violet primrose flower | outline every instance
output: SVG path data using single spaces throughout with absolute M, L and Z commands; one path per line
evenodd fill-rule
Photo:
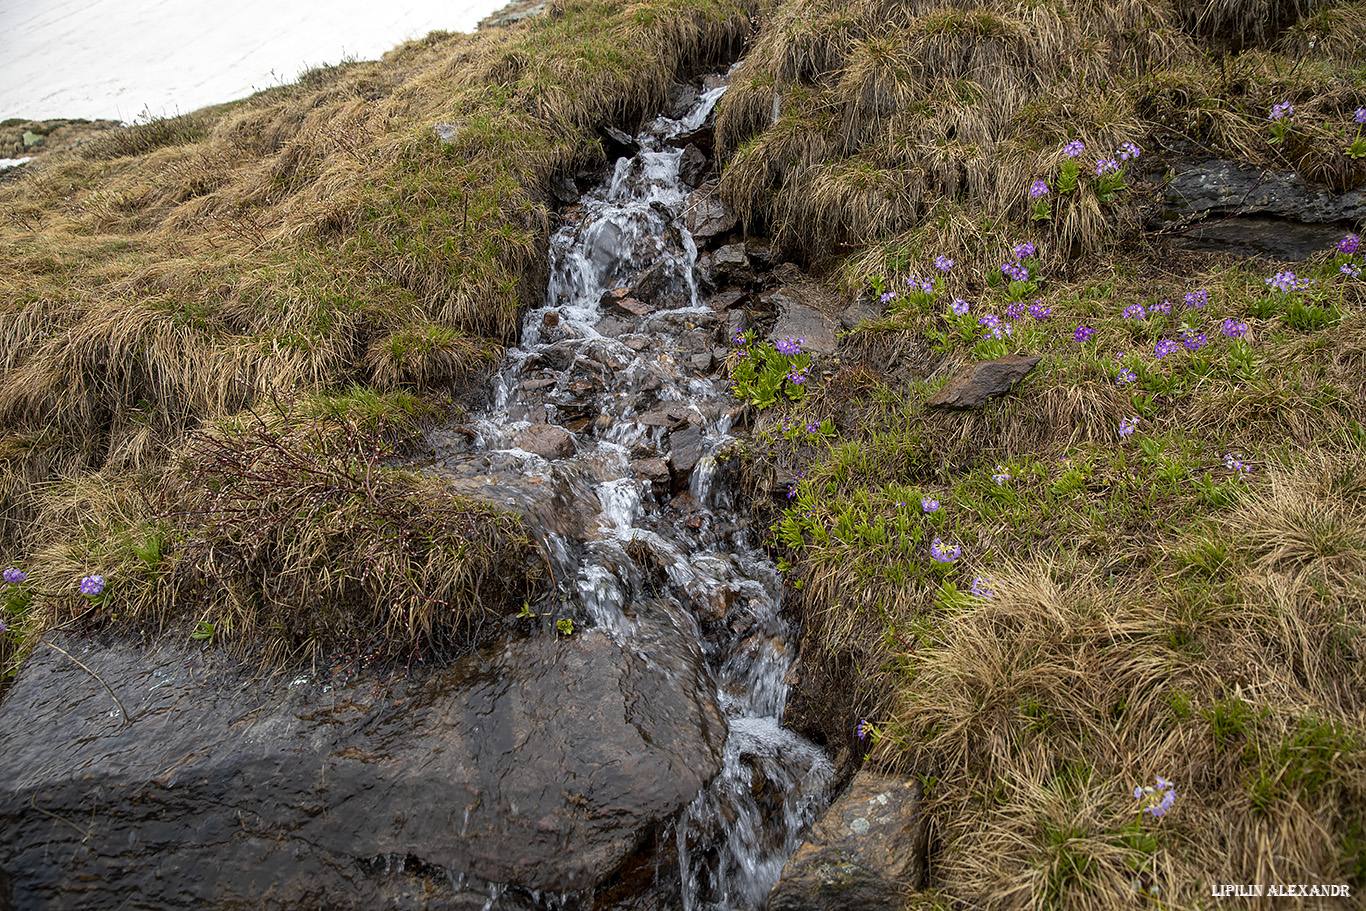
M 1133 382 L 1137 379 L 1135 373 L 1129 369 L 1121 369 L 1116 377 L 1116 383 L 1120 385 L 1125 385 Z
M 1248 327 L 1246 322 L 1228 318 L 1223 321 L 1222 328 L 1222 333 L 1227 337 L 1231 339 L 1237 339 L 1242 338 L 1248 333 Z
M 1140 420 L 1136 415 L 1122 420 L 1119 427 L 1119 436 L 1124 437 L 1132 435 L 1138 427 Z
M 1041 301 L 1036 301 L 1028 307 L 1030 315 L 1036 319 L 1041 321 L 1050 315 L 1051 311 L 1051 307 L 1043 305 Z
M 1156 314 L 1169 314 L 1171 311 L 1171 305 L 1169 300 L 1164 300 L 1160 303 L 1154 304 L 1148 307 L 1148 311 L 1149 315 Z
M 1366 108 L 1357 108 L 1354 117 L 1356 123 L 1361 124 L 1366 124 Z
M 1191 351 L 1196 351 L 1203 347 L 1207 344 L 1207 339 L 1204 333 L 1200 332 L 1194 332 L 1186 335 L 1183 341 L 1184 346 Z
M 906 284 L 914 291 L 918 291 L 928 294 L 932 294 L 934 290 L 934 283 L 932 279 L 922 279 L 917 275 L 909 275 L 906 280 Z
M 1206 305 L 1208 301 L 1208 294 L 1204 289 L 1200 289 L 1193 292 L 1188 292 L 1184 299 L 1186 307 L 1192 309 L 1197 309 Z
M 993 481 L 999 486 L 1004 486 L 1012 477 L 1008 469 L 1002 466 L 998 465 L 995 472 L 992 476 Z
M 923 511 L 926 513 L 932 513 L 938 511 L 940 508 L 940 502 L 936 499 L 928 496 L 922 498 L 921 502 Z
M 1118 154 L 1119 159 L 1125 161 L 1138 159 L 1141 153 L 1139 148 L 1133 142 L 1125 142 L 1120 147 Z
M 1002 273 L 1012 280 L 1019 281 L 1029 281 L 1029 273 L 1026 267 L 1017 262 L 1008 262 L 1001 265 L 1001 269 Z
M 1349 233 L 1340 240 L 1337 245 L 1338 251 L 1344 254 L 1351 255 L 1356 253 L 1359 247 L 1360 239 L 1356 233 Z
M 1064 146 L 1063 150 L 1063 154 L 1070 158 L 1075 158 L 1080 156 L 1084 151 L 1084 145 L 1080 139 L 1074 139 Z
M 856 733 L 859 740 L 866 740 L 873 730 L 873 724 L 865 719 L 861 719 L 856 728 Z
M 1227 468 L 1242 475 L 1246 475 L 1250 473 L 1251 469 L 1240 459 L 1236 458 L 1230 453 L 1225 455 L 1225 463 Z
M 1134 798 L 1144 803 L 1143 812 L 1159 818 L 1163 817 L 1174 806 L 1175 794 L 1173 783 L 1157 775 L 1156 779 L 1157 787 L 1136 787 L 1134 791 Z
M 971 593 L 975 596 L 987 600 L 991 599 L 994 595 L 994 580 L 989 576 L 982 576 L 974 576 L 971 586 Z
M 1033 243 L 1026 241 L 1015 246 L 1014 251 L 1014 255 L 1017 260 L 1022 260 L 1036 254 L 1036 248 Z
M 934 264 L 937 269 L 942 272 L 947 273 L 952 269 L 955 261 L 945 255 L 941 254 L 936 257 Z
M 1041 179 L 1036 179 L 1030 186 L 1028 191 L 1030 198 L 1036 200 L 1048 194 L 1050 190 L 1046 182 Z
M 1135 303 L 1130 305 L 1123 310 L 1122 315 L 1123 319 L 1143 320 L 1147 315 L 1144 307 L 1140 304 Z
M 1293 117 L 1295 111 L 1293 106 L 1290 102 L 1286 101 L 1275 105 L 1271 110 L 1268 120 L 1276 121 Z
M 1352 278 L 1360 278 L 1362 274 L 1362 267 L 1349 263 L 1343 265 L 1340 269 L 1340 273 L 1348 276 Z
M 25 581 L 27 577 L 26 573 L 16 567 L 10 567 L 3 571 L 3 582 L 11 584 L 16 584 Z
M 802 347 L 805 341 L 804 337 L 795 339 L 790 336 L 788 336 L 783 339 L 775 343 L 775 348 L 781 353 L 790 356 L 794 356 L 801 353 Z
M 1177 350 L 1178 345 L 1174 340 L 1164 339 L 1155 344 L 1154 354 L 1157 359 L 1161 359 Z
M 937 562 L 948 563 L 956 561 L 961 555 L 961 546 L 954 544 L 946 544 L 938 537 L 934 537 L 930 547 L 930 556 Z
M 1008 319 L 1017 320 L 1023 316 L 1026 310 L 1026 305 L 1020 300 L 1009 305 L 1006 310 L 1006 315 Z
M 1101 159 L 1097 162 L 1095 172 L 1098 177 L 1111 173 L 1117 172 L 1120 168 L 1119 162 L 1112 158 L 1107 159 Z
M 956 298 L 950 303 L 950 308 L 954 314 L 961 316 L 969 312 L 969 303 L 960 298 Z
M 1074 340 L 1078 343 L 1083 343 L 1090 339 L 1096 333 L 1093 328 L 1083 325 L 1078 325 L 1074 331 Z
M 82 594 L 91 597 L 97 596 L 101 594 L 105 587 L 105 581 L 103 577 L 99 575 L 91 575 L 82 579 L 80 583 L 80 590 Z

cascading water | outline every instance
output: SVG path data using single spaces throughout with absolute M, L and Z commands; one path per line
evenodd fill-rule
M 732 513 L 729 492 L 718 481 L 736 408 L 723 380 L 708 374 L 737 323 L 702 304 L 694 272 L 698 249 L 682 222 L 689 191 L 680 180 L 676 137 L 701 128 L 725 87 L 705 91 L 681 119 L 660 118 L 636 137 L 640 153 L 618 159 L 610 180 L 589 192 L 550 244 L 550 280 L 545 304 L 527 315 L 521 346 L 512 350 L 494 383 L 491 407 L 473 420 L 476 434 L 463 457 L 467 475 L 503 470 L 495 489 L 533 518 L 566 605 L 624 644 L 634 644 L 636 603 L 663 600 L 680 645 L 706 654 L 728 726 L 721 772 L 673 824 L 680 869 L 661 878 L 664 889 L 677 888 L 684 911 L 756 908 L 761 905 L 804 829 L 825 804 L 832 767 L 820 749 L 781 725 L 793 649 L 780 609 L 782 587 L 776 570 Z M 651 284 L 649 304 L 613 292 L 626 283 Z M 662 583 L 637 558 L 648 552 Z

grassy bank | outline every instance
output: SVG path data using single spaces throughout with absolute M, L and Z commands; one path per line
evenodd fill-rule
M 538 585 L 517 520 L 471 503 L 450 503 L 449 522 L 412 515 L 423 483 L 374 463 L 373 454 L 412 439 L 416 427 L 487 370 L 515 334 L 520 311 L 543 294 L 552 181 L 604 162 L 598 128 L 631 121 L 663 105 L 672 82 L 738 53 L 751 27 L 745 7 L 701 0 L 682 4 L 567 2 L 526 23 L 472 36 L 434 33 L 373 61 L 324 68 L 247 100 L 115 131 L 70 153 L 48 153 L 0 185 L 0 349 L 0 555 L 29 578 L 10 589 L 5 661 L 12 666 L 18 639 L 79 615 L 132 624 L 180 613 L 218 635 L 275 630 L 278 647 L 294 650 L 369 633 L 396 649 L 451 640 Z M 97 605 L 77 587 L 92 574 L 106 580 Z M 252 485 L 259 474 L 288 495 Z M 318 483 L 328 494 L 321 506 L 308 492 Z M 305 414 L 306 434 L 285 426 Z M 393 553 L 395 521 L 406 529 Z
M 911 908 L 1208 908 L 1212 884 L 1345 884 L 1366 889 L 1366 522 L 1366 290 L 1353 242 L 1291 267 L 1180 251 L 1169 239 L 1142 232 L 1143 177 L 1192 159 L 1221 158 L 1298 173 L 1337 193 L 1366 183 L 1362 157 L 1350 154 L 1366 99 L 1361 4 L 850 3 L 777 5 L 770 13 L 719 114 L 718 141 L 730 154 L 721 189 L 751 229 L 765 231 L 852 296 L 882 299 L 887 315 L 846 337 L 841 363 L 797 405 L 763 412 L 751 463 L 760 506 L 806 627 L 803 655 L 809 692 L 796 717 L 880 764 L 924 777 L 937 836 L 931 890 L 908 898 Z M 1012 394 L 973 412 L 940 412 L 923 404 L 960 365 L 1013 352 L 1044 358 Z M 1302 907 L 1350 907 L 1350 900 L 1301 898 Z

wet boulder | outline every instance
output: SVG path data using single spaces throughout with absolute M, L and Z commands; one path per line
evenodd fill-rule
M 745 245 L 737 243 L 723 246 L 700 258 L 699 265 L 713 286 L 724 287 L 729 285 L 750 286 L 756 283 L 758 279 L 745 251 Z
M 557 425 L 541 423 L 533 425 L 516 434 L 512 442 L 513 447 L 533 453 L 547 459 L 567 458 L 574 450 L 574 440 L 572 434 Z
M 736 216 L 722 203 L 713 186 L 694 191 L 687 199 L 684 217 L 686 227 L 695 240 L 702 243 L 711 238 L 732 230 L 737 224 Z
M 679 165 L 679 176 L 681 181 L 690 188 L 695 189 L 703 183 L 707 173 L 710 169 L 710 162 L 706 155 L 694 144 L 689 143 L 685 148 L 680 158 Z
M 921 810 L 922 791 L 918 781 L 860 770 L 848 788 L 815 823 L 803 844 L 787 862 L 768 899 L 768 911 L 843 911 L 854 908 L 864 911 L 900 911 L 908 889 L 923 887 L 927 879 L 928 819 Z
M 769 306 L 777 310 L 778 316 L 768 337 L 775 342 L 787 337 L 804 339 L 803 350 L 816 355 L 831 355 L 837 351 L 840 322 L 826 312 L 831 305 L 829 296 L 808 282 L 783 287 L 760 298 Z
M 1172 214 L 1184 217 L 1195 215 L 1265 215 L 1306 223 L 1354 222 L 1366 217 L 1366 193 L 1359 189 L 1336 195 L 1323 187 L 1313 185 L 1294 171 L 1265 171 L 1226 160 L 1215 160 L 1178 164 L 1163 190 L 1164 204 Z
M 189 641 L 83 643 L 69 636 L 59 643 L 90 671 L 43 645 L 25 663 L 0 712 L 0 879 L 8 879 L 15 909 L 160 909 L 248 907 L 259 909 L 521 909 L 520 890 L 576 891 L 593 887 L 622 868 L 719 769 L 725 730 L 697 648 L 683 644 L 668 621 L 641 614 L 649 649 L 623 647 L 599 631 L 507 641 L 449 666 L 393 678 L 320 679 L 310 670 L 275 675 Z M 471 880 L 509 884 L 511 890 L 491 904 L 489 891 L 461 892 Z

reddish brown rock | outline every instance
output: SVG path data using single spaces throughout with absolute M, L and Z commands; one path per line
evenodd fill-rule
M 963 409 L 980 408 L 988 399 L 1006 394 L 1017 382 L 1025 377 L 1043 358 L 1036 356 L 1010 355 L 1000 359 L 975 363 L 960 369 L 943 388 L 928 399 L 926 404 L 930 406 Z

